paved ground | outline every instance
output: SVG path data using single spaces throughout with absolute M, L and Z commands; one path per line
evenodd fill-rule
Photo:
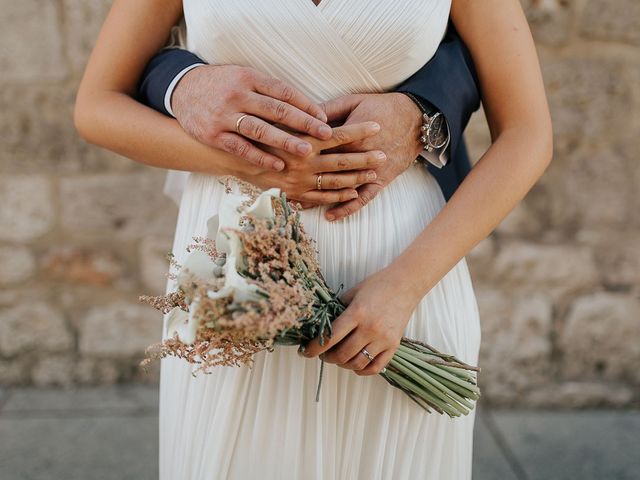
M 156 389 L 152 387 L 127 386 L 70 390 L 0 389 L 0 480 L 149 480 L 157 478 L 157 408 Z M 474 463 L 474 480 L 613 480 L 640 479 L 640 411 L 543 411 L 491 410 L 480 408 L 476 425 Z

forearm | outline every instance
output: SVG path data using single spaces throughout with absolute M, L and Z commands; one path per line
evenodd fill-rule
M 497 139 L 471 172 L 451 199 L 429 225 L 393 263 L 389 268 L 398 279 L 403 279 L 402 284 L 417 302 L 478 243 L 490 234 L 500 222 L 521 200 L 543 173 L 551 158 L 551 129 L 533 129 L 521 127 L 504 131 Z
M 90 142 L 145 164 L 161 168 L 206 173 L 217 175 L 240 175 L 239 164 L 247 172 L 258 168 L 241 161 L 236 157 L 198 142 L 185 132 L 176 121 L 147 108 L 126 94 L 118 92 L 106 91 L 85 97 L 79 96 L 77 102 L 75 116 L 76 127 L 83 138 Z

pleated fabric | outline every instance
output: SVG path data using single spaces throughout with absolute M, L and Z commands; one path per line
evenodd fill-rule
M 274 352 L 257 354 L 253 367 L 218 367 L 207 375 L 192 376 L 193 368 L 184 361 L 170 358 L 162 360 L 160 394 L 160 480 L 191 480 L 244 479 L 281 480 L 470 479 L 474 415 L 455 419 L 426 412 L 378 376 L 362 377 L 331 364 L 326 364 L 319 403 L 314 402 L 320 361 L 299 356 L 295 347 L 278 347 Z M 316 99 L 325 100 L 350 91 L 381 91 L 402 80 L 427 61 L 439 43 L 448 14 L 449 2 L 434 0 L 355 1 L 323 0 L 318 8 L 309 0 L 184 0 L 188 46 L 211 62 L 253 65 L 307 90 Z M 445 204 L 436 180 L 422 166 L 414 165 L 392 182 L 372 203 L 352 216 L 334 224 L 324 220 L 324 206 L 302 211 L 302 220 L 308 233 L 317 241 L 320 265 L 330 286 L 348 289 L 389 264 L 417 237 Z M 480 340 L 479 316 L 466 262 L 462 260 L 423 298 L 406 327 L 405 336 L 425 341 L 470 363 L 477 363 Z M 183 261 L 194 236 L 206 234 L 206 220 L 216 213 L 225 191 L 218 178 L 201 174 L 188 174 L 185 178 L 173 250 L 178 262 Z M 428 36 L 421 29 L 413 29 L 427 55 L 417 66 L 405 67 L 413 56 L 411 40 L 406 37 L 416 15 L 421 24 L 434 27 Z M 376 48 L 384 55 L 395 37 L 400 59 L 396 78 L 385 65 L 395 57 L 376 58 Z M 327 53 L 315 45 L 328 36 Z M 245 50 L 251 38 L 258 52 Z M 343 64 L 350 56 L 358 59 L 356 64 Z M 340 72 L 327 69 L 332 63 Z M 240 39 L 229 38 L 232 30 Z

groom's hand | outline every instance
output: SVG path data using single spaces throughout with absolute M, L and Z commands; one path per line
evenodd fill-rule
M 400 93 L 385 93 L 381 94 L 371 94 L 349 95 L 327 102 L 324 106 L 329 122 L 344 121 L 345 125 L 367 121 L 374 121 L 380 125 L 381 129 L 378 135 L 340 147 L 339 152 L 356 152 L 380 150 L 386 153 L 387 161 L 375 169 L 377 175 L 375 181 L 364 184 L 357 189 L 359 195 L 355 199 L 339 204 L 326 212 L 326 219 L 337 220 L 353 214 L 368 203 L 395 178 L 409 167 L 423 149 L 423 145 L 419 142 L 420 128 L 422 124 L 421 111 L 410 98 Z
M 231 65 L 203 65 L 190 70 L 176 85 L 171 98 L 171 107 L 176 118 L 184 130 L 203 143 L 243 158 L 260 167 L 281 170 L 286 166 L 281 159 L 261 148 L 259 144 L 276 148 L 304 158 L 312 152 L 312 144 L 294 135 L 295 131 L 323 140 L 331 138 L 333 130 L 325 123 L 327 118 L 322 108 L 288 83 L 271 77 L 251 68 Z M 280 129 L 272 124 L 280 124 L 291 131 Z

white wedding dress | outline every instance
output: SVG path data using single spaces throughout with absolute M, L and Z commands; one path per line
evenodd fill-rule
M 315 400 L 320 360 L 300 358 L 295 347 L 278 347 L 275 352 L 257 354 L 253 368 L 219 367 L 209 375 L 192 376 L 192 368 L 184 361 L 171 358 L 162 360 L 160 406 L 160 479 L 165 480 L 281 480 L 470 479 L 474 414 L 457 419 L 426 412 L 378 376 L 361 377 L 331 364 L 326 364 L 319 404 Z M 185 23 L 177 30 L 182 44 L 210 63 L 247 65 L 290 82 L 318 102 L 349 93 L 386 91 L 406 79 L 428 61 L 440 43 L 448 21 L 450 0 L 322 0 L 318 7 L 310 0 L 184 0 Z M 392 262 L 430 222 L 445 203 L 437 183 L 423 166 L 414 165 L 392 182 L 372 203 L 351 217 L 333 224 L 324 220 L 322 207 L 307 210 L 301 215 L 307 231 L 317 240 L 320 264 L 330 285 L 347 289 Z M 404 335 L 425 341 L 472 364 L 477 363 L 480 338 L 479 317 L 467 266 L 463 259 L 422 300 L 408 324 Z M 225 190 L 216 177 L 199 174 L 187 175 L 183 194 L 175 178 L 167 185 L 172 194 L 181 200 L 173 251 L 180 263 L 193 236 L 206 234 L 206 220 L 216 213 Z

